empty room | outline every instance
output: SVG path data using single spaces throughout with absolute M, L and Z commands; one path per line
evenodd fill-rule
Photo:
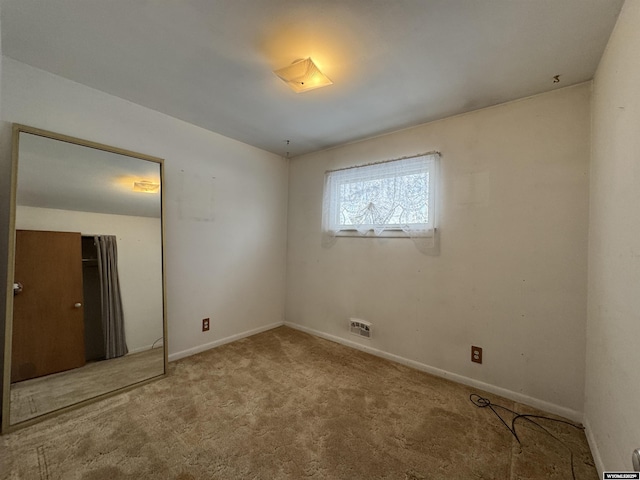
M 0 479 L 172 479 L 299 479 L 504 480 L 640 478 L 640 418 L 634 410 L 640 395 L 640 294 L 640 0 L 135 0 L 0 0 L 0 238 L 2 398 Z

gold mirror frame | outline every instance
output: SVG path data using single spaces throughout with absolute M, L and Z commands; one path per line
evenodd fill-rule
M 40 129 L 19 124 L 13 124 L 11 187 L 9 223 L 8 255 L 6 297 L 5 338 L 3 365 L 2 416 L 2 434 L 8 433 L 44 420 L 138 387 L 166 376 L 168 365 L 168 356 L 165 267 L 166 263 L 165 252 L 164 214 L 165 210 L 164 183 L 164 160 L 156 157 Z M 15 268 L 15 253 L 17 189 L 19 146 L 20 133 L 25 133 L 125 156 L 156 163 L 159 165 L 161 187 L 160 192 L 161 248 L 162 321 L 163 343 L 163 373 L 135 383 L 115 389 L 41 415 L 14 424 L 10 424 L 11 392 L 11 369 L 13 329 L 13 287 Z

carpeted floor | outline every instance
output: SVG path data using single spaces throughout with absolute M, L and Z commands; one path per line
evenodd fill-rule
M 451 479 L 498 480 L 571 479 L 571 455 L 577 480 L 598 479 L 583 432 L 568 425 L 545 420 L 541 423 L 553 436 L 522 419 L 516 422 L 519 443 L 489 409 L 476 408 L 467 398 L 474 390 L 283 326 L 170 364 L 169 377 L 0 438 L 0 479 L 84 479 L 89 480 L 150 479 L 192 480 L 197 479 L 363 479 L 438 480 Z M 540 413 L 530 408 L 487 394 L 491 401 L 521 412 Z
M 162 374 L 164 370 L 164 352 L 161 347 L 113 359 L 88 363 L 82 367 L 71 370 L 20 382 L 11 385 L 11 410 L 10 417 L 12 425 L 87 399 L 93 398 L 101 394 L 131 385 Z

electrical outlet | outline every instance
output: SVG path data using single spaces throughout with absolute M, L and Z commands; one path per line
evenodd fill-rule
M 202 320 L 202 332 L 209 331 L 210 327 L 210 319 L 208 318 L 206 318 Z
M 471 361 L 477 363 L 482 364 L 482 347 L 472 346 L 471 349 Z

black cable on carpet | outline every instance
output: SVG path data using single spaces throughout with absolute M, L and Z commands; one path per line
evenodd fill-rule
M 521 441 L 517 434 L 515 422 L 519 419 L 525 420 L 537 426 L 542 431 L 556 440 L 565 448 L 569 451 L 572 476 L 573 480 L 576 480 L 574 468 L 574 458 L 573 451 L 561 440 L 540 424 L 532 419 L 543 419 L 565 424 L 580 430 L 584 430 L 584 427 L 568 421 L 552 418 L 547 416 L 528 414 L 522 414 L 503 406 L 497 404 L 493 404 L 490 400 L 473 392 L 469 397 L 470 401 L 476 406 L 480 408 L 489 408 L 502 423 L 512 434 L 520 445 Z M 501 409 L 514 415 L 511 421 L 511 425 L 508 424 L 496 409 Z

